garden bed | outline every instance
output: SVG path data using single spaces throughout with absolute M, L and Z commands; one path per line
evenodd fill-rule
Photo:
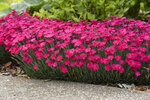
M 34 78 L 45 79 L 49 78 L 54 79 L 84 82 L 97 84 L 102 83 L 125 83 L 146 84 L 150 84 L 150 71 L 149 73 L 150 65 L 150 19 L 147 19 L 147 22 L 131 19 L 129 20 L 124 17 L 117 17 L 113 16 L 108 20 L 99 21 L 91 20 L 90 22 L 86 22 L 83 20 L 78 23 L 72 22 L 70 21 L 64 22 L 61 20 L 42 18 L 35 16 L 36 17 L 29 16 L 28 11 L 20 15 L 15 11 L 5 17 L 0 18 L 0 44 L 7 46 L 5 49 L 9 51 L 13 57 L 23 68 L 27 75 Z

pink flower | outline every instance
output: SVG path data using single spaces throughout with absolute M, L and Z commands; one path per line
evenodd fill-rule
M 114 56 L 113 55 L 109 55 L 108 58 L 109 60 L 113 60 Z
M 70 65 L 72 67 L 76 66 L 75 65 L 75 62 L 71 62 Z
M 150 64 L 148 64 L 149 69 L 150 68 Z
M 93 68 L 93 63 L 91 62 L 90 61 L 87 65 L 88 68 L 91 69 Z
M 37 59 L 39 60 L 43 57 L 43 53 L 38 51 L 36 53 L 35 51 Z
M 84 51 L 86 52 L 90 52 L 91 48 L 88 48 Z
M 114 70 L 118 69 L 116 68 L 116 64 L 111 64 L 110 67 Z
M 111 65 L 105 65 L 105 70 L 109 71 L 111 67 L 109 66 Z
M 48 48 L 47 51 L 52 51 L 56 49 L 54 48 L 53 46 L 52 48 Z
M 65 67 L 63 67 L 62 70 L 63 73 L 67 73 L 68 71 L 69 70 Z
M 94 72 L 95 71 L 99 69 L 99 65 L 98 64 L 94 64 L 93 67 Z
M 137 71 L 138 72 L 135 72 L 136 77 L 137 76 L 140 76 L 141 74 L 141 73 Z
M 150 54 L 148 54 L 147 57 L 148 60 L 150 60 Z
M 75 61 L 75 64 L 78 68 L 80 66 L 79 63 L 79 61 Z
M 43 56 L 44 58 L 48 58 L 50 54 L 49 53 L 45 53 Z
M 80 54 L 80 59 L 84 59 L 88 56 L 84 53 Z
M 53 65 L 53 67 L 57 67 L 57 62 L 54 62 Z
M 38 64 L 36 64 L 32 67 L 35 69 L 39 68 L 38 67 Z
M 51 57 L 51 59 L 55 59 L 56 55 L 54 54 L 52 54 Z
M 51 43 L 55 40 L 53 39 L 47 39 L 45 40 L 49 43 Z
M 26 54 L 23 58 L 23 61 L 26 61 L 27 60 L 29 56 L 27 55 Z
M 134 59 L 138 57 L 138 54 L 134 53 L 129 53 L 126 55 L 128 59 Z
M 82 66 L 86 63 L 85 60 L 81 60 L 80 62 L 79 60 L 79 66 L 82 67 L 84 67 Z
M 47 42 L 43 42 L 39 44 L 41 46 L 39 47 L 44 47 L 46 43 Z
M 51 67 L 54 63 L 54 61 L 47 61 L 49 67 Z
M 28 50 L 24 50 L 26 51 L 23 51 L 23 55 L 24 55 L 28 54 Z
M 124 71 L 124 69 L 121 65 L 117 64 L 115 65 L 117 66 L 115 66 L 117 70 L 121 73 L 125 72 Z
M 27 61 L 27 63 L 30 63 L 34 60 L 32 58 L 28 58 Z
M 65 60 L 64 63 L 66 65 L 68 65 L 70 62 L 69 58 L 68 60 Z
M 65 67 L 63 66 L 65 65 L 61 64 L 59 65 L 59 69 L 61 69 Z
M 116 51 L 115 46 L 109 46 L 111 47 L 107 47 L 105 50 L 105 54 L 107 55 L 110 54 L 114 54 Z
M 89 61 L 93 61 L 94 59 L 94 57 L 93 56 L 89 56 L 88 59 Z
M 95 55 L 92 57 L 96 60 L 99 60 L 100 58 L 100 56 L 99 55 Z
M 115 45 L 117 45 L 122 41 L 118 40 L 115 40 L 117 41 L 113 41 L 114 46 Z
M 96 53 L 97 52 L 93 49 L 91 49 L 88 53 L 88 55 L 92 55 Z
M 120 55 L 116 55 L 115 58 L 117 61 L 121 60 L 121 56 Z
M 54 51 L 54 53 L 56 56 L 59 52 L 59 50 L 55 50 L 57 51 Z
M 125 61 L 121 60 L 120 59 L 119 64 L 123 65 L 125 63 L 123 62 Z
M 105 64 L 107 64 L 111 61 L 109 59 L 105 58 L 103 58 L 103 63 Z
M 63 57 L 60 55 L 58 57 L 57 55 L 56 61 L 61 61 Z
M 69 44 L 67 43 L 62 43 L 60 47 L 60 48 L 64 48 Z

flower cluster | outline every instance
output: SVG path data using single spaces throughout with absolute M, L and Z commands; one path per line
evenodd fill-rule
M 126 70 L 126 67 L 130 67 L 132 72 L 133 70 L 136 76 L 140 76 L 140 72 L 139 70 L 142 66 L 146 67 L 150 67 L 150 19 L 146 22 L 138 20 L 131 19 L 129 20 L 124 17 L 116 17 L 114 16 L 110 17 L 110 20 L 103 20 L 103 22 L 99 21 L 92 20 L 88 23 L 84 22 L 87 20 L 83 20 L 78 23 L 72 22 L 71 21 L 63 22 L 63 21 L 50 18 L 50 19 L 45 18 L 33 17 L 26 12 L 20 15 L 14 11 L 5 17 L 0 18 L 0 45 L 4 44 L 6 46 L 6 50 L 10 51 L 12 55 L 20 55 L 23 61 L 29 64 L 31 63 L 34 69 L 38 71 L 39 63 L 37 62 L 42 61 L 46 66 L 53 67 L 58 67 L 63 73 L 67 73 L 69 71 L 68 68 L 79 67 L 84 67 L 95 71 L 99 70 L 100 67 L 104 67 L 106 71 L 112 70 L 116 70 L 122 73 Z

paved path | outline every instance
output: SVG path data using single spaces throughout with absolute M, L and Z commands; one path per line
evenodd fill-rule
M 150 100 L 150 93 L 143 92 L 137 91 L 133 91 L 125 89 L 121 89 L 113 87 L 104 86 L 100 85 L 95 85 L 79 83 L 70 82 L 58 81 L 52 81 L 44 82 L 43 80 L 39 80 L 29 79 L 18 77 L 4 76 L 0 76 L 0 100 Z

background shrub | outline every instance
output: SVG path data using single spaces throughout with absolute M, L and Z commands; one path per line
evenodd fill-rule
M 21 2 L 23 0 L 0 0 L 0 17 L 4 16 L 10 13 L 11 13 L 11 9 L 9 8 L 11 7 L 11 3 L 16 2 Z
M 92 20 L 90 19 L 98 20 L 102 20 L 107 18 L 110 16 L 118 16 L 122 17 L 125 16 L 129 18 L 133 18 L 145 20 L 145 19 L 150 13 L 149 5 L 149 1 L 147 0 L 66 0 L 49 0 L 49 2 L 38 11 L 40 12 L 34 12 L 33 16 L 34 15 L 37 15 L 41 17 L 45 17 L 48 18 L 52 17 L 56 19 L 60 19 L 65 21 L 70 20 L 77 22 L 78 22 L 83 19 Z
M 46 0 L 5 0 L 7 1 L 3 0 L 4 1 L 6 2 L 2 2 L 9 5 L 7 8 L 3 9 L 0 13 L 0 17 L 5 16 L 10 13 L 11 13 L 11 10 L 14 9 L 17 11 L 20 11 L 20 14 L 22 10 L 27 10 L 25 9 L 30 8 L 30 13 L 34 13 L 32 12 L 37 11 L 46 3 Z
M 150 6 L 149 8 L 150 1 L 148 0 L 66 0 L 68 1 L 64 0 L 23 0 L 20 2 L 19 3 L 15 2 L 14 2 L 10 5 L 10 2 L 10 1 L 16 1 L 14 0 L 10 0 L 8 5 L 8 3 L 4 3 L 7 5 L 2 5 L 2 6 L 11 5 L 9 7 L 0 12 L 0 16 L 4 16 L 11 12 L 12 9 L 14 9 L 17 11 L 25 10 L 28 8 L 30 8 L 30 14 L 31 12 L 34 16 L 37 15 L 41 17 L 45 17 L 48 18 L 52 17 L 56 19 L 65 20 L 63 21 L 71 20 L 77 22 L 78 22 L 83 19 L 87 19 L 89 22 L 91 19 L 98 20 L 102 20 L 107 18 L 110 16 L 118 16 L 122 17 L 125 16 L 129 18 L 133 18 L 138 19 L 145 20 L 145 19 L 150 13 Z M 17 1 L 19 0 L 15 0 Z
M 49 10 L 45 12 L 49 13 L 47 15 L 47 17 L 52 17 L 56 19 L 66 20 L 64 21 L 70 20 L 78 22 L 83 19 L 92 20 L 90 19 L 98 20 L 102 20 L 110 16 L 118 16 L 122 17 L 123 16 L 127 13 L 130 8 L 130 7 L 134 6 L 134 0 L 66 0 L 49 0 L 49 6 L 45 7 L 45 10 Z M 40 12 L 35 12 L 34 15 L 39 15 L 37 16 L 45 17 L 43 11 L 44 10 L 40 10 Z M 49 7 L 49 9 L 46 8 Z

